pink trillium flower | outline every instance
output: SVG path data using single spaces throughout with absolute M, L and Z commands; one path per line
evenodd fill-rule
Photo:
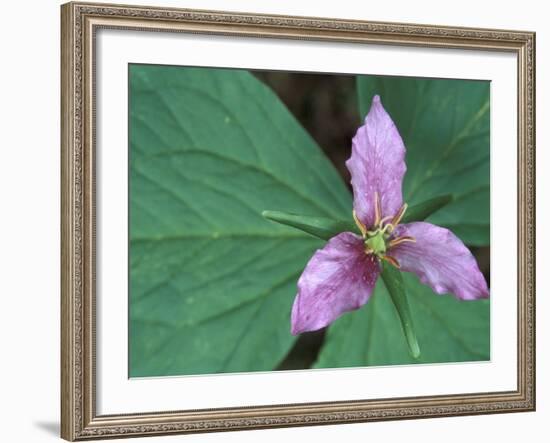
M 369 300 L 381 270 L 381 260 L 385 261 L 403 271 L 415 273 L 423 283 L 429 286 L 438 294 L 453 293 L 459 300 L 471 300 L 490 297 L 487 284 L 472 254 L 462 242 L 450 230 L 425 222 L 400 223 L 408 206 L 402 202 L 402 182 L 406 169 L 404 144 L 395 125 L 381 103 L 379 96 L 375 96 L 364 124 L 358 130 L 352 141 L 352 154 L 346 165 L 350 172 L 354 198 L 353 203 L 353 216 L 362 236 L 349 232 L 344 232 L 332 237 L 322 249 L 316 251 L 306 266 L 298 282 L 298 293 L 294 301 L 291 317 L 291 332 L 295 335 L 303 332 L 317 330 L 330 324 L 344 313 L 360 308 Z

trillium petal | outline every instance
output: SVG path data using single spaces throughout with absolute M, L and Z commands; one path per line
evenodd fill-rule
M 352 154 L 346 165 L 351 174 L 351 181 L 354 197 L 354 208 L 359 219 L 369 228 L 373 226 L 375 217 L 375 193 L 377 193 L 381 203 L 381 217 L 394 216 L 402 205 L 402 182 L 406 169 L 405 160 L 405 147 L 401 137 L 395 125 L 383 107 L 379 96 L 375 96 L 364 125 L 359 128 L 352 142 Z
M 307 265 L 298 281 L 298 293 L 294 301 L 291 318 L 291 332 L 295 335 L 303 332 L 317 330 L 328 325 L 345 312 L 357 309 L 367 302 L 375 285 L 379 272 L 379 266 L 375 258 L 365 255 L 362 238 L 350 232 L 344 232 L 330 239 L 323 249 L 317 250 Z
M 405 242 L 391 248 L 389 254 L 397 259 L 401 266 L 401 270 L 417 274 L 421 282 L 428 285 L 438 294 L 453 293 L 458 299 L 469 300 L 489 297 L 489 291 L 485 279 L 480 270 L 474 257 L 465 245 L 450 230 L 425 222 L 415 222 L 398 226 L 394 232 L 394 236 L 413 236 L 417 242 Z

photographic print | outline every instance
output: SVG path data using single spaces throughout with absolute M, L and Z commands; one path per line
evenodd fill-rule
M 535 409 L 535 36 L 534 32 L 214 11 L 72 2 L 61 7 L 61 436 L 68 440 L 144 436 L 530 411 Z
M 139 64 L 129 64 L 129 377 L 142 377 L 417 364 L 439 364 L 490 360 L 490 81 L 318 73 L 304 73 Z

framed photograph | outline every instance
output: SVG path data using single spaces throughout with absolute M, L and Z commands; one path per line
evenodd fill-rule
M 535 34 L 528 32 L 97 4 L 76 2 L 62 5 L 62 414 L 61 435 L 70 440 L 357 422 L 535 410 Z

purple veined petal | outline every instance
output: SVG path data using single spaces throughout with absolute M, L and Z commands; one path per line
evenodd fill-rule
M 381 202 L 382 217 L 394 216 L 402 205 L 402 181 L 406 170 L 405 157 L 405 147 L 401 137 L 393 121 L 383 107 L 379 97 L 377 94 L 373 99 L 370 110 L 365 120 L 365 124 L 359 128 L 352 142 L 352 154 L 346 165 L 351 174 L 351 181 L 354 197 L 354 208 L 359 219 L 369 228 L 373 226 L 375 217 L 375 192 L 377 192 Z
M 415 238 L 415 243 L 407 242 L 396 245 L 389 251 L 389 255 L 395 257 L 401 266 L 401 270 L 417 274 L 421 282 L 428 285 L 438 294 L 453 293 L 458 299 L 471 300 L 490 297 L 486 281 L 479 268 L 475 258 L 461 240 L 449 230 L 426 222 L 414 222 L 409 224 L 399 225 L 394 232 L 394 236 L 411 236 Z
M 344 232 L 330 239 L 323 249 L 317 250 L 308 263 L 298 281 L 298 293 L 294 301 L 291 317 L 291 333 L 295 335 L 303 332 L 317 330 L 328 325 L 345 312 L 357 309 L 368 301 L 380 272 L 377 260 L 371 256 L 365 255 L 362 238 L 350 232 Z

